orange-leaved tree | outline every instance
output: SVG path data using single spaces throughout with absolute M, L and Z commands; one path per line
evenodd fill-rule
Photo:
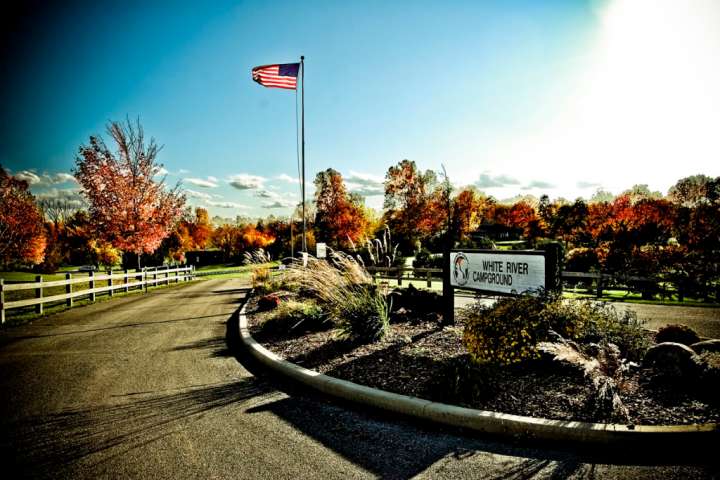
M 112 152 L 99 136 L 90 136 L 89 145 L 81 145 L 76 161 L 75 176 L 88 200 L 92 224 L 98 235 L 119 250 L 136 254 L 139 268 L 141 254 L 154 252 L 170 232 L 182 213 L 185 197 L 177 188 L 167 189 L 163 179 L 155 180 L 163 165 L 155 162 L 160 148 L 152 138 L 146 143 L 143 130 L 139 122 L 132 123 L 128 120 L 126 124 L 112 122 L 108 124 L 107 131 L 116 144 L 117 152 Z
M 414 161 L 403 160 L 395 166 L 391 166 L 388 170 L 385 177 L 384 220 L 400 243 L 402 252 L 409 253 L 414 250 L 418 241 L 424 240 L 437 232 L 447 214 L 434 211 L 432 207 L 442 203 L 442 191 L 436 190 L 437 176 L 433 171 L 428 170 L 423 173 L 418 170 Z
M 0 264 L 7 265 L 14 262 L 38 264 L 43 261 L 46 244 L 45 232 L 42 216 L 29 189 L 29 185 L 26 181 L 13 178 L 0 165 Z
M 345 248 L 354 242 L 358 242 L 364 235 L 369 223 L 364 210 L 361 199 L 348 193 L 341 174 L 334 169 L 330 168 L 318 173 L 315 180 L 316 191 L 315 195 L 316 209 L 315 224 L 318 240 L 322 240 L 337 248 Z

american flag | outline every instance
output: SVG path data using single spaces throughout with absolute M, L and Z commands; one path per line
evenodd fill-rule
M 297 79 L 300 63 L 291 63 L 289 64 L 280 64 L 259 66 L 252 69 L 252 77 L 254 81 L 266 87 L 274 88 L 297 89 Z

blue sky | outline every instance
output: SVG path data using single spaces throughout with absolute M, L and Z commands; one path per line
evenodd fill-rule
M 168 171 L 167 183 L 181 181 L 192 203 L 223 217 L 287 215 L 298 200 L 294 92 L 264 88 L 251 81 L 250 70 L 256 65 L 297 61 L 301 54 L 306 56 L 306 127 L 308 184 L 316 172 L 331 166 L 343 173 L 351 189 L 366 194 L 369 206 L 381 206 L 381 181 L 388 167 L 407 157 L 424 169 L 445 167 L 456 185 L 473 185 L 499 198 L 525 194 L 588 198 L 598 187 L 617 192 L 639 182 L 664 192 L 678 178 L 698 173 L 719 175 L 720 138 L 715 131 L 720 121 L 720 6 L 712 0 L 515 1 L 487 2 L 257 2 L 87 3 L 78 2 L 17 14 L 3 52 L 6 69 L 0 101 L 0 162 L 14 174 L 30 179 L 37 195 L 68 196 L 77 186 L 67 179 L 78 147 L 93 133 L 102 133 L 107 121 L 139 116 L 147 134 L 165 146 L 158 158 Z

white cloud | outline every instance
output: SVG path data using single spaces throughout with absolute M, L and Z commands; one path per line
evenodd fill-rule
M 490 188 L 501 188 L 509 186 L 518 185 L 522 182 L 508 175 L 493 175 L 488 172 L 480 173 L 478 180 L 473 184 L 481 189 Z
M 384 195 L 384 182 L 383 178 L 375 175 L 350 171 L 350 175 L 345 178 L 345 184 L 349 192 L 357 193 L 363 196 L 369 196 Z
M 178 174 L 187 174 L 192 173 L 188 170 L 184 169 L 179 169 L 178 172 Z
M 263 183 L 267 180 L 263 177 L 246 174 L 238 174 L 230 177 L 229 184 L 235 188 L 239 190 L 247 190 L 263 188 Z
M 169 171 L 166 168 L 162 167 L 156 167 L 155 176 L 163 176 L 168 175 Z
M 582 189 L 589 189 L 600 188 L 601 184 L 596 182 L 582 181 L 578 181 L 576 184 L 577 188 Z
M 283 173 L 276 177 L 275 178 L 276 180 L 280 180 L 289 183 L 294 184 L 298 184 L 300 183 L 299 179 Z
M 41 175 L 37 174 L 34 169 L 20 171 L 12 176 L 21 180 L 27 181 L 29 185 L 38 187 L 58 185 L 71 182 L 75 183 L 77 182 L 74 176 L 65 172 L 57 172 L 52 174 L 45 172 Z
M 540 189 L 553 189 L 556 187 L 552 183 L 544 181 L 539 180 L 530 181 L 527 185 L 522 188 L 523 190 Z
M 12 175 L 17 179 L 26 181 L 30 185 L 36 185 L 41 184 L 42 180 L 35 172 L 24 170 Z
M 219 185 L 214 177 L 208 177 L 208 179 L 206 180 L 199 178 L 186 178 L 182 180 L 194 185 L 205 188 L 215 188 Z
M 86 205 L 86 201 L 78 189 L 62 189 L 52 188 L 34 195 L 39 200 L 54 200 L 66 202 L 70 205 L 77 208 L 82 208 Z
M 207 205 L 220 208 L 231 208 L 244 209 L 249 208 L 248 206 L 233 202 L 224 202 L 206 201 Z
M 184 191 L 187 195 L 188 197 L 193 198 L 197 198 L 206 200 L 210 200 L 214 196 L 210 194 L 189 189 L 184 189 Z
M 272 199 L 279 199 L 280 195 L 277 193 L 272 191 L 266 190 L 258 190 L 255 194 L 255 196 L 259 198 Z
M 260 206 L 265 209 L 287 208 L 294 207 L 296 204 L 293 202 L 282 200 L 276 200 L 276 201 L 269 203 L 267 203 Z

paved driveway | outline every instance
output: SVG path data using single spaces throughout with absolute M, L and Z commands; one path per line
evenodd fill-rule
M 248 363 L 252 375 L 229 350 L 226 341 L 228 322 L 244 298 L 244 286 L 237 280 L 210 280 L 70 310 L 0 334 L 0 423 L 3 476 L 42 478 L 231 478 L 235 479 L 374 478 L 708 478 L 717 467 L 692 465 L 607 465 L 613 462 L 553 450 L 518 447 L 442 429 L 336 404 L 268 377 Z

